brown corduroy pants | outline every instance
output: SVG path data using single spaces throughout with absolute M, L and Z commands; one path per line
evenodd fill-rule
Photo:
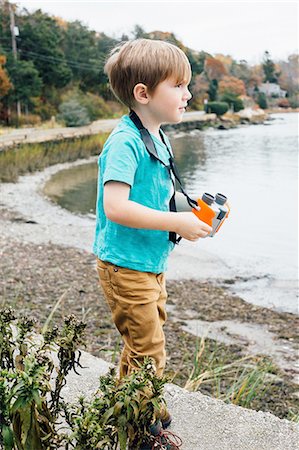
M 165 350 L 165 338 L 163 330 L 163 326 L 167 317 L 165 308 L 167 296 L 165 285 L 165 273 L 156 274 L 148 272 L 142 272 L 120 267 L 110 263 L 97 259 L 97 269 L 101 286 L 103 290 L 105 298 L 111 310 L 113 320 L 122 337 L 124 344 L 120 364 L 120 377 L 127 375 L 138 368 L 138 363 L 142 362 L 145 356 L 154 358 L 156 365 L 156 374 L 162 377 L 165 366 L 166 359 Z

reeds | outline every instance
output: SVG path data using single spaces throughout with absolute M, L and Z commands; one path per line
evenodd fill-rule
M 211 342 L 208 349 L 205 343 L 206 337 L 204 336 L 197 340 L 196 348 L 193 357 L 193 362 L 185 388 L 191 391 L 201 391 L 226 402 L 252 409 L 259 409 L 259 405 L 269 401 L 269 395 L 275 402 L 275 391 L 278 384 L 282 382 L 272 361 L 264 355 L 250 355 L 240 356 L 236 358 L 225 357 L 225 353 L 220 348 L 220 344 L 215 341 L 211 349 Z M 299 413 L 293 410 L 289 412 L 288 420 L 298 421 Z
M 18 176 L 29 172 L 33 172 L 55 164 L 72 161 L 88 157 L 92 155 L 99 154 L 109 133 L 101 133 L 99 134 L 80 137 L 76 137 L 39 143 L 25 144 L 20 144 L 13 148 L 8 148 L 0 151 L 0 182 L 17 182 Z

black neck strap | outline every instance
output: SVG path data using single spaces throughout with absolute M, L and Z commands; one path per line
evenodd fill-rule
M 162 141 L 166 147 L 169 154 L 169 165 L 166 165 L 159 157 L 153 140 L 149 132 L 143 125 L 140 119 L 134 110 L 130 110 L 129 117 L 135 125 L 139 131 L 141 135 L 142 140 L 149 154 L 163 165 L 169 170 L 170 175 L 173 185 L 174 189 L 174 193 L 169 203 L 171 212 L 177 211 L 175 201 L 175 184 L 173 176 L 178 183 L 181 191 L 185 196 L 188 203 L 191 207 L 197 206 L 197 202 L 189 197 L 185 191 L 182 185 L 177 167 L 175 163 L 174 158 L 166 142 L 161 129 L 159 131 L 160 136 Z M 172 242 L 177 243 L 181 240 L 181 236 L 177 239 L 175 232 L 169 232 L 169 238 Z
M 142 139 L 146 147 L 149 154 L 159 161 L 165 166 L 166 166 L 164 162 L 159 158 L 155 145 L 151 136 L 149 132 L 143 125 L 140 119 L 135 111 L 131 110 L 129 116 L 130 118 L 138 129 L 140 131 Z M 185 191 L 181 182 L 178 169 L 175 163 L 172 153 L 169 149 L 162 132 L 161 129 L 159 131 L 162 141 L 166 147 L 169 154 L 169 161 L 170 165 L 169 167 L 171 172 L 175 178 L 178 183 L 182 193 L 184 194 L 188 202 L 191 207 L 198 206 L 196 201 L 189 197 L 189 196 Z

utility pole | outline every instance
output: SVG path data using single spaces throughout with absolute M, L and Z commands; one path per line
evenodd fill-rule
M 13 5 L 9 3 L 10 21 L 10 26 L 12 41 L 12 49 L 15 61 L 17 61 L 17 50 L 16 37 L 19 33 L 18 29 L 15 25 L 15 20 L 14 11 L 15 5 Z M 21 115 L 21 105 L 20 100 L 17 100 L 17 119 L 19 119 Z

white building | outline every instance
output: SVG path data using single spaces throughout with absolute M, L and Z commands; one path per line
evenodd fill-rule
M 267 83 L 262 83 L 262 84 L 258 86 L 259 92 L 261 92 L 265 94 L 266 96 L 270 97 L 273 95 L 280 97 L 278 98 L 285 97 L 287 93 L 288 92 L 282 89 L 281 89 L 279 85 L 275 83 L 265 82 Z

